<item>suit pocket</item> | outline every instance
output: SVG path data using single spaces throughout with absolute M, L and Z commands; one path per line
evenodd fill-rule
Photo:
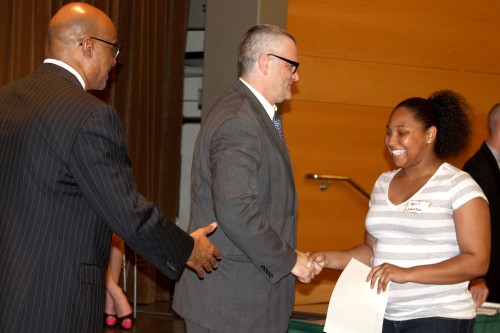
M 103 285 L 104 278 L 105 274 L 101 268 L 100 267 L 100 266 L 88 264 L 82 264 L 81 263 L 79 272 L 80 278 L 80 282 L 84 284 L 95 285 Z
M 237 262 L 251 262 L 251 260 L 246 256 L 242 254 L 240 255 L 235 254 L 233 255 L 228 255 L 224 256 L 225 259 Z
M 104 287 L 105 271 L 100 266 L 89 264 L 81 263 L 79 269 L 79 275 L 80 283 L 77 301 L 75 298 L 75 305 L 78 310 L 77 328 L 79 328 L 78 332 L 98 332 L 97 323 L 102 323 L 102 314 L 104 310 Z

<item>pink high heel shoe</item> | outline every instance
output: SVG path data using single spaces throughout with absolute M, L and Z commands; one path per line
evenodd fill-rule
M 104 327 L 109 328 L 115 327 L 117 323 L 117 316 L 113 314 L 106 314 L 105 312 L 104 317 L 105 315 L 104 323 Z
M 134 324 L 134 320 L 132 316 L 132 313 L 129 314 L 122 317 L 117 318 L 118 321 L 120 325 L 123 330 L 130 330 L 133 328 Z

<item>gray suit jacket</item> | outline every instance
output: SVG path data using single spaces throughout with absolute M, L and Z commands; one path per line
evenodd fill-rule
M 125 146 L 121 124 L 115 109 L 83 90 L 77 78 L 65 69 L 52 64 L 43 64 L 36 72 L 18 81 L 0 88 L 0 333 L 21 332 L 102 332 L 104 293 L 104 279 L 108 263 L 111 233 L 115 232 L 133 249 L 171 278 L 175 278 L 181 271 L 192 250 L 193 242 L 192 238 L 160 214 L 157 207 L 147 201 L 137 192 Z
M 216 270 L 201 280 L 191 271 L 185 270 L 176 286 L 174 298 L 174 308 L 180 315 L 205 327 L 226 332 L 286 332 L 293 305 L 295 278 L 290 273 L 296 261 L 295 248 L 297 202 L 292 167 L 288 153 L 284 148 L 268 114 L 254 95 L 239 79 L 222 95 L 203 121 L 195 146 L 192 172 L 191 215 L 189 229 L 193 230 L 213 219 L 219 222 L 219 227 L 210 238 L 221 251 L 223 257 Z

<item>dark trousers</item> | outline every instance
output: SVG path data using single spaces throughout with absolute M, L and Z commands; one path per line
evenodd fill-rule
M 402 321 L 392 321 L 384 319 L 383 328 L 382 333 L 472 333 L 473 331 L 475 319 L 455 319 L 435 317 L 425 318 Z

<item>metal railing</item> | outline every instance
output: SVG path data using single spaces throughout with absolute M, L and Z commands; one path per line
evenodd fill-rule
M 370 199 L 370 193 L 357 183 L 351 178 L 346 176 L 331 175 L 319 174 L 312 173 L 310 174 L 306 174 L 306 178 L 316 180 L 322 181 L 320 184 L 320 190 L 325 191 L 329 188 L 331 183 L 334 181 L 344 181 L 348 183 L 354 187 L 358 191 L 367 198 Z

